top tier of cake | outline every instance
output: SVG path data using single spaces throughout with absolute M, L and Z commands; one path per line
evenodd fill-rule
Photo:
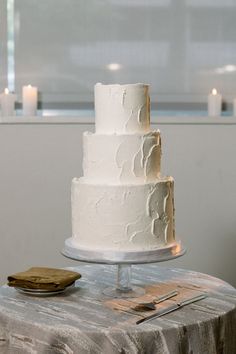
M 95 109 L 96 133 L 103 134 L 110 134 L 114 133 L 121 134 L 133 134 L 137 133 L 144 134 L 150 132 L 150 109 L 149 86 L 141 83 L 125 85 L 113 84 L 115 85 L 104 85 L 98 82 L 95 86 Z

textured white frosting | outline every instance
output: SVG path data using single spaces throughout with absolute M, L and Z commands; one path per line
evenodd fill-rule
M 87 249 L 99 249 L 128 251 L 149 250 L 161 247 L 174 241 L 174 237 L 173 226 L 174 222 L 173 187 L 173 180 L 170 176 L 155 182 L 136 185 L 108 185 L 87 183 L 85 178 L 74 178 L 72 182 L 72 214 L 73 236 L 72 241 L 75 246 Z
M 96 132 L 105 134 L 108 133 L 145 133 L 150 131 L 150 109 L 149 86 L 144 84 L 136 83 L 138 84 L 122 85 L 104 85 L 98 82 L 95 86 L 95 122 Z
M 83 144 L 84 154 L 83 165 L 84 177 L 72 179 L 72 228 L 73 234 L 71 241 L 75 248 L 93 250 L 130 251 L 149 251 L 165 246 L 175 241 L 174 220 L 174 182 L 172 177 L 160 178 L 161 150 L 161 143 L 160 132 L 150 132 L 150 121 L 148 85 L 141 84 L 123 85 L 109 85 L 95 84 L 95 93 L 96 134 L 85 132 L 83 136 Z
M 129 135 L 125 134 L 119 135 L 115 134 L 109 135 L 94 134 L 87 132 L 84 133 L 83 138 L 83 147 L 84 151 L 83 166 L 84 175 L 88 181 L 118 184 L 123 183 L 142 183 L 156 180 L 160 173 L 161 153 L 161 143 L 160 132 L 158 131 L 143 135 L 137 134 Z

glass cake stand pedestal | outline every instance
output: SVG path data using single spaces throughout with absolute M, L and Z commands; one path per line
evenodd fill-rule
M 164 247 L 158 249 L 147 251 L 131 251 L 123 252 L 119 251 L 93 250 L 78 248 L 73 245 L 72 238 L 70 238 L 65 241 L 65 246 L 62 253 L 65 257 L 82 262 L 112 265 L 117 265 L 117 277 L 115 286 L 106 288 L 102 291 L 106 295 L 115 298 L 124 298 L 137 297 L 143 295 L 146 291 L 141 287 L 135 286 L 131 284 L 131 266 L 137 264 L 143 264 L 160 262 L 174 259 L 184 255 L 186 250 L 182 245 L 180 241 L 177 241 Z

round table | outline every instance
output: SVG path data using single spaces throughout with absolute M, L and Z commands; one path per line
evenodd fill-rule
M 110 354 L 116 353 L 125 354 L 168 354 L 190 353 L 207 354 L 218 353 L 231 354 L 236 353 L 236 290 L 231 286 L 223 281 L 208 275 L 186 270 L 165 268 L 157 265 L 145 265 L 133 267 L 133 281 L 140 286 L 159 284 L 177 285 L 208 292 L 207 298 L 159 318 L 136 326 L 135 321 L 136 315 L 122 311 L 117 311 L 107 306 L 108 299 L 101 293 L 106 286 L 111 286 L 115 279 L 116 268 L 112 266 L 82 264 L 72 269 L 78 271 L 82 274 L 82 278 L 76 283 L 76 288 L 68 291 L 67 293 L 48 297 L 35 297 L 22 294 L 6 285 L 0 288 L 0 353 L 18 354 L 23 353 L 52 353 L 69 354 L 73 353 Z

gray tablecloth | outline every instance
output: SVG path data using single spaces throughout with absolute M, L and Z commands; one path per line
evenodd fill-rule
M 52 353 L 69 354 L 73 353 L 110 354 L 116 353 L 125 354 L 154 354 L 175 354 L 179 353 L 204 354 L 232 354 L 236 353 L 236 290 L 225 282 L 207 275 L 179 269 L 170 269 L 153 265 L 133 266 L 133 282 L 140 285 L 161 282 L 184 284 L 209 291 L 209 297 L 202 301 L 185 307 L 173 313 L 140 325 L 131 324 L 133 315 L 123 312 L 115 311 L 104 305 L 105 297 L 101 292 L 105 287 L 110 286 L 114 283 L 116 274 L 116 266 L 91 265 L 82 264 L 74 269 L 82 273 L 83 278 L 77 282 L 77 287 L 67 293 L 51 297 L 38 298 L 21 294 L 11 288 L 4 286 L 0 289 L 0 353 L 18 354 L 23 353 Z

